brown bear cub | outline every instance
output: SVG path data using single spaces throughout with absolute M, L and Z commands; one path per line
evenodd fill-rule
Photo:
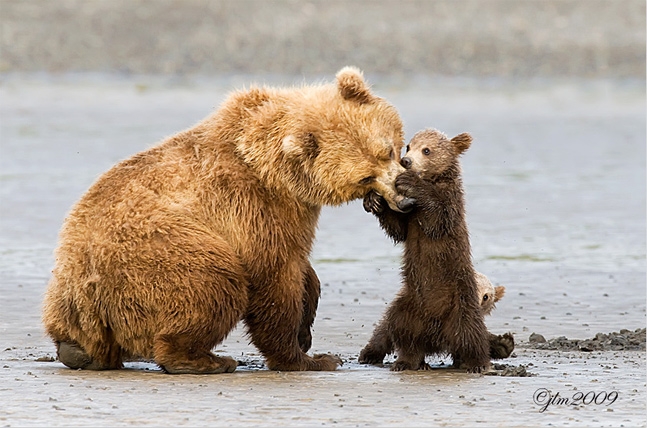
M 360 352 L 360 363 L 381 363 L 386 354 L 397 351 L 397 358 L 390 370 L 423 370 L 431 368 L 425 361 L 425 355 L 451 353 L 456 366 L 464 367 L 471 372 L 481 372 L 489 367 L 492 348 L 498 359 L 513 348 L 512 335 L 494 336 L 487 331 L 477 277 L 471 261 L 471 251 L 466 222 L 462 180 L 458 157 L 471 146 L 472 138 L 467 132 L 450 139 L 437 130 L 424 130 L 415 135 L 408 146 L 406 156 L 400 161 L 407 170 L 396 178 L 396 190 L 416 203 L 411 213 L 403 214 L 388 209 L 382 197 L 373 191 L 365 197 L 364 208 L 377 216 L 383 229 L 396 242 L 405 242 L 402 272 L 404 285 L 384 316 L 366 347 Z M 499 350 L 502 341 L 505 349 Z

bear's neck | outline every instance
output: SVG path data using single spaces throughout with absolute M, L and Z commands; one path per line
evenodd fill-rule
M 187 155 L 197 157 L 198 175 L 202 176 L 201 181 L 216 187 L 226 186 L 232 194 L 246 194 L 244 201 L 254 200 L 256 209 L 263 211 L 262 216 L 271 218 L 278 212 L 288 212 L 302 224 L 308 224 L 314 231 L 322 205 L 310 203 L 299 194 L 307 187 L 307 175 L 293 165 L 286 165 L 281 152 L 281 137 L 277 130 L 266 127 L 285 118 L 286 112 L 275 106 L 282 104 L 273 101 L 283 96 L 280 91 L 263 88 L 257 88 L 234 94 L 212 115 L 177 138 L 175 144 L 191 146 L 186 151 Z M 203 201 L 205 207 L 212 206 L 216 218 L 216 212 L 249 209 L 244 207 L 236 208 L 240 198 L 229 201 Z M 206 199 L 221 192 L 204 189 L 201 196 Z M 214 165 L 226 165 L 226 169 L 214 168 Z M 231 123 L 238 124 L 233 130 Z

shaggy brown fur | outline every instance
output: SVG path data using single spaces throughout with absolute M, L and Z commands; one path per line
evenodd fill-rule
M 505 295 L 505 287 L 501 286 L 494 286 L 486 275 L 476 271 L 475 276 L 478 289 L 478 294 L 483 316 L 489 315 L 494 308 L 496 303 Z M 514 349 L 514 339 L 511 333 L 506 333 L 502 335 L 495 335 L 488 332 L 488 339 L 490 350 L 490 359 L 501 359 L 509 357 Z M 454 367 L 461 368 L 466 368 L 462 362 L 459 354 L 452 355 Z
M 310 328 L 315 317 L 320 292 L 318 279 L 308 260 L 321 206 L 341 204 L 364 196 L 373 189 L 384 196 L 392 208 L 398 209 L 394 178 L 404 170 L 398 161 L 403 142 L 402 123 L 394 107 L 371 93 L 359 70 L 348 67 L 338 72 L 337 83 L 284 89 L 261 87 L 233 93 L 216 112 L 198 124 L 117 165 L 100 177 L 69 213 L 61 231 L 54 272 L 45 297 L 43 318 L 46 329 L 57 345 L 60 360 L 71 368 L 118 369 L 127 358 L 151 358 L 169 373 L 216 373 L 233 371 L 237 364 L 232 358 L 215 356 L 211 351 L 243 319 L 253 344 L 261 351 L 270 370 L 334 370 L 342 361 L 333 355 L 307 356 L 311 341 Z
M 381 363 L 386 355 L 394 351 L 394 346 L 387 331 L 385 331 L 386 325 L 382 322 L 376 329 L 370 342 L 372 346 L 367 346 L 361 353 L 359 359 L 360 363 L 369 363 L 376 364 Z M 489 315 L 495 307 L 495 303 L 499 301 L 505 294 L 505 287 L 501 286 L 494 286 L 486 276 L 480 272 L 476 272 L 476 279 L 481 310 L 483 315 Z M 491 359 L 501 359 L 508 358 L 512 353 L 514 349 L 514 339 L 511 333 L 506 333 L 502 335 L 496 335 L 488 332 L 488 339 Z M 453 366 L 457 368 L 466 368 L 466 366 L 462 363 L 458 354 L 453 354 Z M 367 196 L 367 200 L 370 200 L 371 196 Z
M 460 134 L 450 140 L 437 130 L 424 130 L 415 135 L 407 148 L 407 154 L 401 161 L 408 170 L 396 179 L 396 187 L 399 192 L 416 201 L 416 208 L 408 215 L 385 209 L 382 198 L 371 192 L 365 199 L 365 209 L 377 215 L 384 230 L 397 242 L 404 242 L 405 247 L 402 272 L 404 283 L 398 295 L 389 307 L 382 321 L 376 328 L 370 341 L 360 354 L 359 361 L 363 363 L 381 363 L 385 355 L 396 350 L 398 357 L 391 370 L 417 370 L 430 368 L 425 362 L 425 355 L 450 352 L 457 366 L 462 363 L 470 372 L 480 372 L 488 367 L 490 355 L 489 334 L 483 321 L 485 308 L 481 307 L 481 298 L 471 259 L 471 252 L 464 210 L 464 198 L 458 156 L 470 147 L 472 139 L 469 134 Z

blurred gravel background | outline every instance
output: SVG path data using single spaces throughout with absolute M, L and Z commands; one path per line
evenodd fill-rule
M 244 0 L 235 1 L 213 0 L 55 0 L 0 0 L 0 72 L 91 72 L 135 74 L 205 75 L 243 73 L 330 75 L 344 65 L 353 64 L 371 73 L 408 76 L 412 74 L 460 76 L 493 76 L 507 78 L 550 77 L 645 78 L 645 0 L 608 1 L 602 0 L 472 0 L 450 1 L 411 0 L 350 1 Z

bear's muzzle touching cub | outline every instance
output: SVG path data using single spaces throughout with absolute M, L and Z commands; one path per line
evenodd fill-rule
M 121 368 L 124 361 L 141 358 L 153 360 L 168 373 L 221 373 L 234 371 L 237 364 L 232 358 L 217 356 L 211 352 L 242 319 L 253 343 L 265 357 L 268 368 L 276 370 L 334 370 L 342 360 L 329 354 L 310 356 L 311 332 L 320 294 L 320 282 L 308 259 L 322 205 L 337 205 L 363 197 L 370 191 L 379 192 L 394 211 L 403 197 L 397 195 L 393 180 L 403 170 L 398 155 L 403 145 L 402 123 L 395 108 L 372 92 L 358 69 L 347 67 L 339 71 L 335 83 L 289 88 L 254 87 L 231 94 L 217 110 L 198 124 L 118 164 L 102 175 L 72 208 L 61 229 L 54 270 L 45 296 L 43 316 L 46 331 L 56 344 L 60 361 L 70 367 L 96 370 Z
M 495 302 L 503 296 L 504 287 L 494 287 L 485 276 L 474 271 L 466 222 L 463 188 L 458 157 L 471 146 L 472 137 L 465 133 L 450 139 L 438 131 L 430 129 L 418 133 L 413 137 L 401 162 L 407 170 L 396 179 L 396 189 L 405 196 L 414 209 L 406 214 L 390 210 L 378 194 L 371 192 L 364 199 L 364 208 L 377 216 L 383 229 L 396 242 L 404 242 L 404 252 L 402 269 L 403 285 L 359 357 L 360 363 L 381 363 L 386 355 L 395 351 L 398 356 L 391 370 L 418 370 L 431 368 L 425 361 L 426 355 L 450 353 L 456 366 L 465 368 L 471 372 L 481 372 L 489 367 L 490 358 L 504 358 L 510 355 L 515 345 L 511 334 L 496 336 L 488 332 L 484 323 L 484 316 L 492 310 Z

